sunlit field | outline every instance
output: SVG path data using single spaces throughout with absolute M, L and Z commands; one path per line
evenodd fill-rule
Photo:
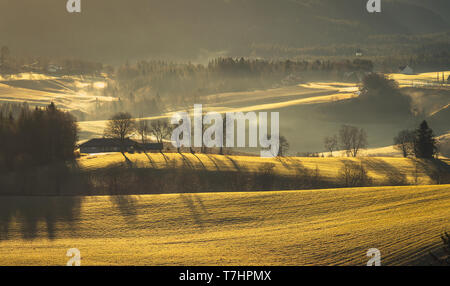
M 369 248 L 378 248 L 381 252 L 383 265 L 412 265 L 432 262 L 429 252 L 440 245 L 439 235 L 450 227 L 450 185 L 436 186 L 386 187 L 255 193 L 216 193 L 99 197 L 62 197 L 58 198 L 8 197 L 2 199 L 0 256 L 2 265 L 65 265 L 69 258 L 65 256 L 68 248 L 77 248 L 81 251 L 82 265 L 365 265 L 367 261 L 366 253 Z M 50 202 L 64 207 L 55 207 L 43 211 L 40 206 Z
M 220 171 L 250 172 L 253 173 L 264 172 L 265 167 L 273 165 L 273 170 L 275 174 L 288 176 L 298 176 L 305 168 L 313 172 L 316 168 L 320 171 L 320 176 L 332 182 L 337 180 L 339 173 L 339 169 L 343 166 L 345 162 L 351 161 L 364 166 L 368 172 L 368 176 L 372 178 L 375 184 L 380 184 L 385 183 L 386 178 L 396 178 L 404 180 L 408 183 L 416 182 L 416 176 L 419 184 L 429 184 L 433 182 L 430 176 L 435 167 L 430 162 L 406 158 L 386 157 L 364 157 L 358 158 L 336 157 L 302 158 L 298 157 L 274 158 L 263 158 L 256 156 L 226 156 L 211 154 L 195 154 L 185 153 L 181 155 L 177 153 L 167 153 L 163 154 L 157 153 L 142 154 L 136 153 L 132 154 L 126 153 L 125 156 L 135 167 L 146 168 L 184 168 L 197 170 Z M 78 165 L 81 169 L 88 170 L 93 170 L 107 167 L 115 164 L 127 162 L 125 158 L 121 153 L 109 153 L 107 154 L 87 155 L 78 160 Z
M 399 73 L 389 74 L 389 77 L 397 81 L 401 87 L 407 86 L 422 85 L 435 85 L 437 81 L 439 74 L 439 80 L 442 87 L 449 87 L 448 83 L 443 84 L 441 83 L 442 79 L 442 73 L 444 73 L 444 79 L 446 83 L 448 75 L 450 75 L 450 71 L 439 71 L 437 72 L 432 72 L 424 73 L 409 75 Z
M 13 75 L 3 78 L 0 75 L 0 103 L 20 103 L 25 102 L 32 106 L 43 106 L 47 105 L 52 101 L 60 108 L 71 111 L 77 111 L 88 112 L 95 102 L 108 102 L 118 100 L 115 98 L 101 95 L 92 92 L 104 88 L 105 83 L 99 80 L 73 76 L 67 76 L 59 77 L 33 73 L 23 73 L 25 74 Z M 86 88 L 92 85 L 92 90 L 88 91 Z

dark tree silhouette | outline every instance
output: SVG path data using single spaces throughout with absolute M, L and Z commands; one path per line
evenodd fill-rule
M 339 131 L 339 139 L 343 150 L 346 150 L 347 156 L 356 157 L 360 150 L 367 147 L 368 144 L 367 139 L 367 134 L 362 128 L 358 128 L 353 126 L 343 125 Z
M 328 136 L 324 138 L 324 146 L 327 151 L 329 151 L 331 156 L 333 156 L 333 151 L 337 150 L 338 146 L 338 139 L 337 135 L 332 135 L 334 136 Z
M 428 125 L 428 123 L 424 120 L 421 124 L 419 128 L 415 132 L 415 136 L 414 153 L 417 158 L 422 158 L 431 159 L 437 152 L 437 143 L 432 129 Z
M 396 149 L 400 150 L 402 153 L 403 157 L 407 157 L 410 155 L 414 154 L 414 150 L 415 132 L 410 130 L 403 130 L 398 133 L 398 134 L 394 139 L 394 144 Z
M 161 120 L 156 120 L 158 121 L 153 121 L 150 126 L 150 132 L 156 139 L 158 143 L 163 143 L 163 139 L 165 139 L 169 136 L 170 136 L 172 130 L 171 125 L 167 122 L 169 121 Z
M 278 156 L 282 157 L 286 155 L 289 148 L 289 144 L 287 140 L 284 136 L 280 136 L 279 139 L 279 149 Z
M 23 106 L 16 120 L 12 114 L 8 116 L 0 115 L 0 170 L 6 170 L 10 171 L 18 169 L 29 168 L 39 165 L 44 165 L 74 159 L 78 132 L 75 120 L 69 113 L 58 110 L 55 105 L 52 103 L 44 109 L 37 108 L 31 111 L 27 106 Z
M 124 145 L 125 141 L 128 137 L 132 135 L 135 130 L 135 122 L 130 113 L 125 112 L 121 112 L 114 115 L 108 122 L 106 127 L 104 131 L 104 136 L 110 138 L 115 138 L 120 139 L 122 152 L 124 151 Z
M 141 118 L 137 123 L 136 126 L 136 130 L 141 139 L 141 143 L 144 144 L 146 143 L 148 134 L 150 133 L 150 129 L 148 125 L 148 121 Z

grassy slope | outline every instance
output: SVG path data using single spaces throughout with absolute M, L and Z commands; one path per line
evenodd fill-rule
M 385 183 L 387 177 L 406 177 L 407 182 L 412 183 L 414 179 L 413 175 L 415 171 L 416 162 L 419 162 L 418 169 L 419 184 L 431 184 L 430 173 L 430 169 L 435 168 L 428 162 L 418 161 L 411 159 L 388 157 L 372 157 L 350 158 L 344 157 L 322 158 L 303 158 L 297 157 L 275 158 L 262 158 L 254 156 L 225 156 L 209 154 L 194 154 L 186 153 L 182 156 L 177 153 L 166 153 L 165 157 L 159 153 L 143 154 L 130 154 L 126 153 L 127 158 L 137 166 L 146 167 L 166 168 L 171 167 L 188 168 L 192 168 L 200 170 L 206 169 L 212 171 L 237 171 L 260 172 L 268 164 L 274 164 L 274 173 L 282 175 L 294 176 L 306 168 L 314 172 L 316 165 L 320 171 L 320 175 L 334 182 L 338 176 L 339 169 L 343 166 L 343 162 L 349 160 L 357 162 L 362 162 L 366 168 L 370 177 L 378 184 Z M 120 163 L 124 163 L 125 159 L 121 153 L 111 153 L 109 154 L 93 155 L 85 156 L 78 160 L 79 165 L 82 169 L 91 170 L 105 167 L 111 164 Z
M 253 193 L 222 193 L 151 195 L 128 197 L 84 197 L 80 205 L 74 204 L 70 226 L 59 214 L 47 215 L 54 223 L 53 239 L 48 239 L 45 220 L 35 221 L 36 229 L 30 221 L 17 217 L 10 224 L 8 238 L 0 241 L 1 265 L 65 265 L 68 258 L 64 256 L 69 248 L 79 248 L 82 256 L 82 265 L 313 265 L 365 265 L 368 259 L 365 254 L 369 248 L 378 248 L 382 254 L 382 264 L 387 265 L 416 264 L 421 257 L 428 257 L 428 251 L 439 244 L 439 235 L 450 227 L 450 185 L 437 186 L 365 188 L 326 190 Z M 37 198 L 2 198 L 4 204 L 28 205 Z M 31 217 L 37 217 L 32 211 L 40 212 L 37 208 L 25 211 Z M 22 240 L 22 232 L 35 239 Z M 59 200 L 74 199 L 66 197 Z M 27 200 L 25 204 L 18 203 Z

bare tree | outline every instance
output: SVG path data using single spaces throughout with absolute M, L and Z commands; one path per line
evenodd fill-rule
M 278 156 L 282 157 L 285 156 L 289 148 L 289 144 L 287 140 L 284 136 L 280 136 L 279 139 L 279 149 Z
M 163 139 L 167 138 L 171 133 L 172 129 L 170 124 L 166 121 L 161 120 L 157 120 L 152 122 L 150 128 L 150 132 L 156 139 L 158 143 L 163 143 Z
M 332 158 L 333 154 L 333 151 L 337 150 L 338 146 L 338 139 L 337 135 L 332 135 L 334 136 L 329 136 L 325 137 L 324 142 L 325 149 L 330 152 Z
M 115 138 L 120 139 L 122 152 L 124 151 L 124 144 L 126 139 L 134 133 L 135 129 L 135 122 L 130 113 L 125 112 L 121 112 L 114 115 L 107 123 L 106 127 L 104 131 L 104 136 L 110 138 Z
M 414 147 L 415 135 L 414 131 L 408 130 L 403 130 L 398 133 L 398 135 L 394 138 L 394 142 L 395 146 L 394 147 L 402 152 L 403 157 L 407 157 L 414 154 Z
M 339 132 L 339 137 L 341 146 L 346 152 L 348 156 L 356 157 L 358 153 L 361 149 L 366 148 L 368 144 L 367 141 L 367 134 L 362 128 L 358 128 L 353 126 L 343 125 Z
M 363 163 L 357 164 L 356 162 L 348 161 L 339 169 L 338 177 L 342 185 L 346 187 L 361 187 L 368 186 L 372 185 L 372 179 L 368 175 L 367 171 L 362 164 Z
M 139 135 L 141 139 L 142 144 L 145 144 L 147 140 L 147 137 L 150 132 L 150 128 L 149 128 L 147 120 L 144 120 L 140 119 L 137 124 L 136 126 L 136 130 Z

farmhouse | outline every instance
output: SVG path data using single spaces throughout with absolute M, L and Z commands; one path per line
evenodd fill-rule
M 47 67 L 47 71 L 51 73 L 54 73 L 58 72 L 62 70 L 62 67 L 52 64 L 51 64 Z
M 122 143 L 120 139 L 112 138 L 95 138 L 97 139 L 92 139 L 80 145 L 80 153 L 96 153 L 115 152 L 119 152 L 123 149 L 126 152 L 133 152 L 137 150 L 147 151 L 148 150 L 156 150 L 160 151 L 164 148 L 162 143 L 152 143 L 140 144 L 135 141 L 128 138 L 123 141 Z
M 123 143 L 123 149 L 126 151 L 134 151 L 135 147 L 137 143 L 132 140 L 127 138 L 122 144 L 120 139 L 110 138 L 95 138 L 97 139 L 92 139 L 80 145 L 80 153 L 94 153 L 113 152 L 117 152 L 121 151 L 121 147 Z

